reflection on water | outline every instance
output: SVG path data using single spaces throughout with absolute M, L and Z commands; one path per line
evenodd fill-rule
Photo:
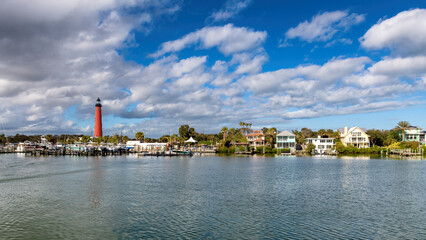
M 339 156 L 340 159 L 349 160 L 357 159 L 358 160 L 367 160 L 371 159 L 371 156 L 369 155 L 359 155 L 355 156 Z
M 426 232 L 424 225 L 426 221 L 426 187 L 426 161 L 396 161 L 388 159 L 369 159 L 364 156 L 352 157 L 329 157 L 325 156 L 309 157 L 282 156 L 276 157 L 254 156 L 245 157 L 215 156 L 186 158 L 124 156 L 120 157 L 27 157 L 19 155 L 0 155 L 0 239 L 55 239 L 180 238 L 257 239 L 261 238 L 284 239 L 358 239 L 369 238 L 386 239 L 397 238 L 424 239 Z
M 101 201 L 101 193 L 103 182 L 101 164 L 102 159 L 98 157 L 91 161 L 92 169 L 94 169 L 92 172 L 91 179 L 89 180 L 90 184 L 90 191 L 89 200 L 91 204 L 91 208 L 96 208 L 100 205 Z

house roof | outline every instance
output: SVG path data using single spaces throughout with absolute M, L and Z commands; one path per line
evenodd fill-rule
M 276 135 L 278 136 L 294 136 L 296 135 L 286 130 L 278 134 Z
M 341 133 L 341 137 L 345 137 L 346 136 L 350 133 L 356 129 L 360 129 L 362 131 L 368 136 L 370 136 L 366 134 L 367 129 L 365 128 L 360 128 L 356 126 L 357 127 L 353 127 L 347 130 L 349 131 L 345 134 L 344 132 L 344 128 L 340 128 L 337 130 Z
M 263 135 L 263 133 L 257 130 L 255 130 L 254 133 L 248 134 L 245 136 L 256 136 L 254 137 L 258 136 Z

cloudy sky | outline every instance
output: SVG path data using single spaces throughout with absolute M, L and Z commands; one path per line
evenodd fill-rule
M 252 123 L 254 128 L 275 126 L 280 130 L 291 130 L 306 127 L 314 129 L 350 126 L 385 129 L 394 127 L 398 121 L 405 120 L 415 125 L 426 127 L 426 1 L 398 1 L 392 0 L 380 1 L 280 1 L 235 0 L 213 1 L 178 0 L 61 0 L 1 0 L 0 8 L 0 131 L 10 135 L 43 133 L 47 134 L 70 133 L 92 134 L 94 124 L 94 107 L 97 96 L 103 100 L 104 134 L 109 135 L 122 132 L 132 137 L 136 131 L 144 131 L 148 137 L 158 137 L 163 134 L 176 133 L 180 125 L 188 124 L 200 132 L 210 133 L 217 132 L 224 126 L 237 128 L 240 121 Z

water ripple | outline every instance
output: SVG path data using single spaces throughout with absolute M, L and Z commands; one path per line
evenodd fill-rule
M 47 158 L 42 160 L 35 158 L 11 159 L 11 154 L 8 159 L 0 158 L 0 210 L 0 238 L 17 239 L 238 239 L 425 239 L 426 205 L 426 191 L 424 187 L 426 169 L 425 162 L 415 161 L 359 160 L 355 159 L 269 158 L 256 159 L 248 158 L 199 157 L 187 158 L 145 158 L 125 157 L 103 158 Z

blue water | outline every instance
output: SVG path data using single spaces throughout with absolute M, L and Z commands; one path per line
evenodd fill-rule
M 305 157 L 235 157 L 209 156 L 176 158 L 124 156 L 116 157 L 29 157 L 13 154 L 2 154 L 0 158 L 0 239 L 134 239 L 145 238 L 224 239 L 426 239 L 426 160 L 390 160 L 384 159 Z

